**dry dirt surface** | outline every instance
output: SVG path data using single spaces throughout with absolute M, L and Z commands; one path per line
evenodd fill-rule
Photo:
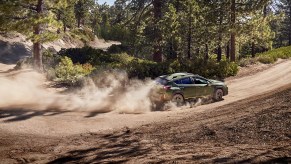
M 291 61 L 287 60 L 255 74 L 232 79 L 226 81 L 229 87 L 229 95 L 222 101 L 193 108 L 180 108 L 170 111 L 151 112 L 142 114 L 97 113 L 82 111 L 58 111 L 24 110 L 17 108 L 10 108 L 0 109 L 0 163 L 107 163 L 114 162 L 141 163 L 172 162 L 192 163 L 291 163 Z

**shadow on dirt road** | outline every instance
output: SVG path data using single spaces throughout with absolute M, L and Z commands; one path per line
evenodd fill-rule
M 75 150 L 67 152 L 64 156 L 58 158 L 48 163 L 50 164 L 61 163 L 80 163 L 84 162 L 89 163 L 97 163 L 101 162 L 108 163 L 112 162 L 117 163 L 121 163 L 126 162 L 135 157 L 139 157 L 140 158 L 145 157 L 149 152 L 150 154 L 151 149 L 143 146 L 139 139 L 132 137 L 130 130 L 125 130 L 116 134 L 109 134 L 98 136 L 94 139 L 94 136 L 89 137 L 94 140 L 89 142 L 90 143 L 96 143 L 94 144 L 90 144 L 91 146 L 90 148 Z M 84 145 L 89 144 L 87 143 L 83 143 Z M 99 145 L 97 146 L 92 146 L 93 145 Z
M 43 117 L 59 115 L 60 114 L 65 113 L 68 111 L 50 110 L 37 111 L 31 110 L 29 110 L 17 108 L 12 109 L 10 108 L 8 109 L 0 109 L 0 120 L 4 120 L 3 122 L 5 123 L 18 121 L 22 121 L 30 119 L 34 117 L 45 116 Z

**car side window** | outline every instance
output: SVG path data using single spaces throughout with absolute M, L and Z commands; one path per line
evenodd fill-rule
M 205 80 L 200 78 L 195 78 L 195 84 L 207 84 L 209 83 Z
M 183 85 L 184 84 L 192 84 L 192 82 L 190 78 L 189 77 L 187 78 L 181 79 Z
M 181 80 L 175 80 L 174 83 L 177 84 L 181 84 Z

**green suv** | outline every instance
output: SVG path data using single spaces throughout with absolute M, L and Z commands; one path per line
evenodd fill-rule
M 202 97 L 209 97 L 216 101 L 222 100 L 222 97 L 228 94 L 228 88 L 224 82 L 219 81 L 215 80 L 207 79 L 201 76 L 189 73 L 174 73 L 174 74 L 159 76 L 155 81 L 159 84 L 155 87 L 157 87 L 158 99 L 161 101 L 172 101 L 178 104 L 182 104 L 187 100 L 194 99 Z

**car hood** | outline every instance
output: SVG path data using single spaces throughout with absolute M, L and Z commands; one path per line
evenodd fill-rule
M 225 85 L 225 83 L 221 81 L 211 79 L 209 80 L 212 84 L 217 85 Z

